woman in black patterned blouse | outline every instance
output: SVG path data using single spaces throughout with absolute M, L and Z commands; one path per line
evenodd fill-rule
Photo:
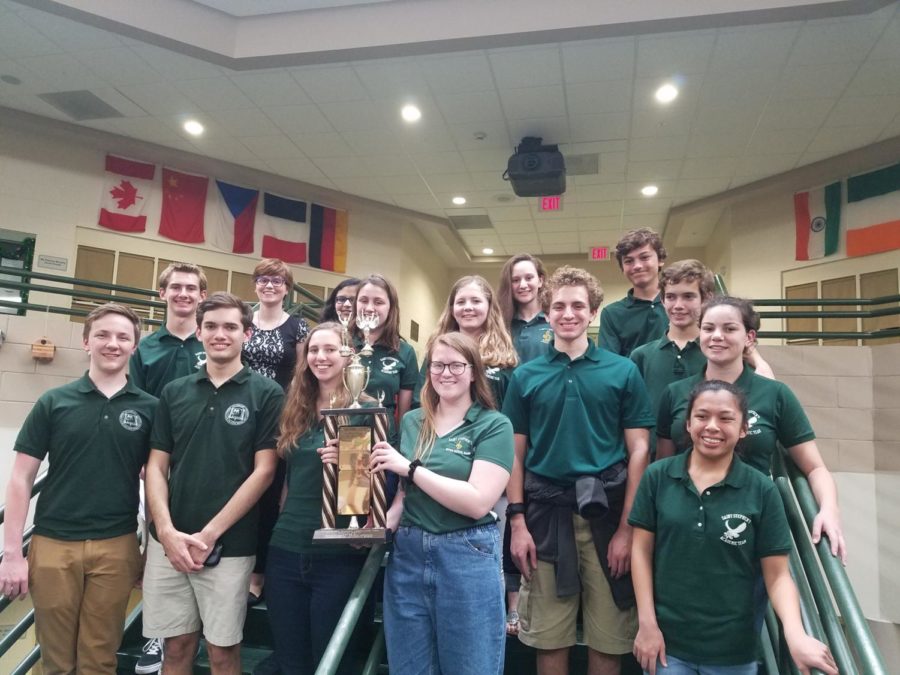
M 263 259 L 254 270 L 255 290 L 260 303 L 254 313 L 251 338 L 243 344 L 243 361 L 254 371 L 277 382 L 286 390 L 291 381 L 301 346 L 310 329 L 304 319 L 287 313 L 284 309 L 284 300 L 293 287 L 293 276 L 291 270 L 283 261 L 276 259 Z M 254 605 L 261 601 L 264 585 L 264 573 L 269 540 L 278 514 L 279 501 L 285 477 L 285 460 L 279 460 L 274 480 L 260 500 L 259 537 L 255 567 L 252 575 L 247 604 Z

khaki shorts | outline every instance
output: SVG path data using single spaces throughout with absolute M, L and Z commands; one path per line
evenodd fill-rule
M 247 591 L 255 557 L 223 557 L 217 566 L 189 574 L 176 571 L 165 556 L 163 547 L 153 537 L 149 537 L 148 552 L 143 584 L 143 634 L 149 638 L 166 638 L 198 632 L 202 628 L 205 639 L 214 646 L 227 647 L 241 643 L 247 607 Z
M 576 625 L 579 607 L 582 608 L 585 644 L 590 648 L 601 653 L 612 655 L 631 653 L 637 630 L 637 609 L 621 610 L 614 603 L 606 577 L 601 566 L 594 546 L 589 523 L 579 515 L 573 514 L 582 591 L 580 596 L 557 597 L 554 564 L 540 561 L 529 583 L 523 576 L 518 603 L 521 642 L 538 649 L 549 650 L 571 647 L 576 644 Z

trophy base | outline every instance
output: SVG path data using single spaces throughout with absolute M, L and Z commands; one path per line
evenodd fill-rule
M 346 529 L 330 528 L 322 528 L 315 531 L 313 535 L 313 543 L 330 544 L 368 545 L 391 542 L 392 530 L 384 528 L 350 528 Z

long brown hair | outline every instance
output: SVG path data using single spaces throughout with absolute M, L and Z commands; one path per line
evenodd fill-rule
M 496 409 L 496 403 L 484 372 L 483 363 L 478 350 L 478 346 L 472 338 L 460 332 L 450 332 L 433 337 L 430 341 L 427 353 L 427 361 L 431 362 L 431 355 L 437 345 L 442 345 L 459 352 L 472 368 L 473 380 L 470 386 L 470 397 L 485 409 Z M 434 418 L 440 399 L 432 384 L 430 371 L 426 378 L 421 394 L 422 424 L 416 444 L 415 458 L 424 460 L 425 455 L 429 454 L 437 438 L 434 423 Z
M 294 447 L 300 437 L 317 424 L 319 415 L 317 405 L 320 387 L 318 379 L 309 367 L 307 356 L 312 337 L 319 332 L 330 331 L 337 335 L 339 345 L 342 329 L 341 325 L 335 322 L 327 322 L 315 326 L 303 343 L 279 422 L 279 431 L 276 448 L 279 455 L 284 456 Z M 342 385 L 338 390 L 333 407 L 347 407 L 351 403 L 349 391 Z
M 453 312 L 456 297 L 460 290 L 469 285 L 476 285 L 486 298 L 488 305 L 487 317 L 479 337 L 479 351 L 483 364 L 488 367 L 513 368 L 518 364 L 518 357 L 508 330 L 504 323 L 498 304 L 495 300 L 493 290 L 485 279 L 478 275 L 469 275 L 461 278 L 452 286 L 444 309 L 439 319 L 435 335 L 461 331 Z
M 400 323 L 398 294 L 393 284 L 380 274 L 372 274 L 360 280 L 357 296 L 357 300 L 366 285 L 373 285 L 384 290 L 388 297 L 390 308 L 380 336 L 375 344 L 381 344 L 398 353 L 400 347 Z M 353 332 L 358 337 L 362 337 L 362 331 L 356 327 L 355 322 L 357 304 L 355 301 L 352 320 Z
M 538 276 L 542 282 L 546 280 L 546 273 L 541 260 L 535 256 L 525 253 L 514 256 L 507 260 L 502 269 L 498 294 L 498 302 L 505 325 L 510 328 L 512 320 L 516 315 L 516 306 L 512 282 L 513 268 L 518 262 L 529 262 L 533 264 Z M 543 304 L 543 296 L 539 291 L 538 296 Z M 541 307 L 546 311 L 546 306 Z

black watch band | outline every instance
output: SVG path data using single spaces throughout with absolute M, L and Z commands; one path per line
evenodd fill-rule
M 422 465 L 421 460 L 415 459 L 410 463 L 408 472 L 407 476 L 407 480 L 409 484 L 413 484 L 414 473 L 418 467 Z
M 506 510 L 506 517 L 509 518 L 514 515 L 524 515 L 526 512 L 526 505 L 523 503 L 509 503 Z

